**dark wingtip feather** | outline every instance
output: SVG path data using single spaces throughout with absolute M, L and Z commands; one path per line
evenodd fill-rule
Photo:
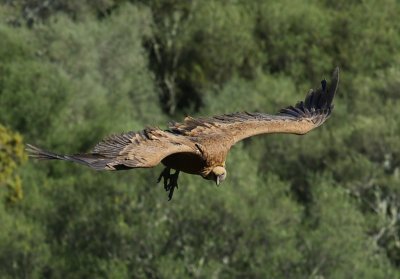
M 322 114 L 326 114 L 326 116 L 329 116 L 333 108 L 332 102 L 334 97 L 337 90 L 339 79 L 339 69 L 340 68 L 336 67 L 332 75 L 332 79 L 328 84 L 326 80 L 321 80 L 321 87 L 315 90 L 311 89 L 307 95 L 304 102 L 297 103 L 295 107 L 290 106 L 281 110 L 280 113 L 288 116 L 297 117 L 301 116 L 308 115 L 308 112 Z M 299 110 L 304 113 L 299 113 Z
M 332 102 L 338 87 L 339 79 L 339 67 L 336 67 L 332 75 L 331 81 L 329 85 L 328 91 L 328 95 L 327 102 L 329 105 L 330 106 L 332 106 Z
M 104 157 L 97 155 L 85 154 L 65 155 L 61 155 L 48 151 L 42 149 L 31 144 L 27 144 L 25 149 L 28 153 L 28 156 L 35 159 L 44 160 L 64 160 L 73 162 L 85 165 L 90 167 L 96 170 L 104 170 L 108 169 L 111 170 L 116 168 L 107 167 L 109 163 L 113 162 L 112 159 L 105 159 Z
M 57 159 L 61 159 L 61 156 L 57 154 L 47 151 L 35 146 L 30 144 L 26 144 L 26 148 L 25 149 L 27 152 L 29 157 L 37 159 L 46 160 Z

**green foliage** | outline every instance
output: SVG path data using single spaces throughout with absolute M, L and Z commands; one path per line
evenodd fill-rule
M 87 148 L 97 139 L 110 131 L 121 131 L 139 127 L 156 120 L 159 114 L 156 91 L 152 83 L 153 77 L 147 69 L 147 63 L 141 43 L 141 37 L 149 33 L 149 22 L 146 18 L 147 12 L 133 7 L 127 7 L 112 15 L 107 23 L 91 21 L 79 25 L 64 17 L 60 17 L 52 23 L 32 31 L 26 36 L 34 42 L 27 51 L 26 57 L 21 63 L 7 62 L 0 66 L 0 70 L 3 74 L 0 89 L 0 115 L 4 122 L 19 130 L 28 130 L 27 136 L 40 140 L 53 146 L 65 145 L 65 137 L 73 148 Z M 5 49 L 14 49 L 13 43 L 23 45 L 26 38 L 22 36 L 16 37 L 10 34 L 11 39 L 3 42 Z M 10 28 L 4 29 L 5 36 L 14 31 Z M 80 138 L 66 136 L 71 134 L 72 129 Z M 137 123 L 129 123 L 133 118 Z M 4 57 L 11 56 L 7 52 Z M 18 56 L 18 52 L 12 55 Z
M 14 203 L 22 199 L 23 195 L 21 183 L 21 180 L 17 173 L 18 172 L 17 168 L 26 160 L 26 156 L 23 149 L 22 138 L 20 134 L 11 131 L 0 124 L 0 188 L 6 187 L 8 191 L 6 198 L 8 202 Z
M 400 39 L 398 35 L 398 31 L 400 27 L 400 23 L 396 21 L 392 21 L 393 17 L 400 11 L 400 7 L 398 2 L 389 0 L 384 2 L 373 0 L 367 4 L 353 5 L 349 6 L 346 13 L 342 13 L 337 16 L 337 22 L 334 30 L 336 37 L 340 36 L 340 47 L 339 58 L 342 64 L 353 72 L 359 72 L 367 73 L 372 70 L 384 69 L 399 63 L 393 62 L 399 59 L 399 55 L 395 50 L 400 47 Z M 350 14 L 354 16 L 350 18 Z
M 319 178 L 313 177 L 310 179 L 313 186 L 312 192 L 315 200 L 312 205 L 311 214 L 307 219 L 304 233 L 301 237 L 304 241 L 301 247 L 306 259 L 305 265 L 309 273 L 311 278 L 329 277 L 330 278 L 394 278 L 396 273 L 392 270 L 381 251 L 375 246 L 371 245 L 372 240 L 365 234 L 366 225 L 365 220 L 355 205 L 353 200 L 343 188 L 334 188 L 326 182 L 331 180 L 326 175 Z
M 45 233 L 39 223 L 29 219 L 25 218 L 23 214 L 19 214 L 7 212 L 3 204 L 0 204 L 0 212 L 2 229 L 0 231 L 0 262 L 1 278 L 25 278 L 29 277 L 34 278 L 40 278 L 46 269 L 46 263 L 49 259 L 50 254 L 49 247 L 45 241 Z
M 257 1 L 214 0 L 48 1 L 0 1 L 0 122 L 0 164 L 0 197 L 10 202 L 0 203 L 0 278 L 396 278 L 400 277 L 399 221 L 400 179 L 400 67 L 400 24 L 395 19 L 400 9 L 397 1 Z M 25 164 L 22 140 L 64 153 L 87 151 L 105 135 L 156 125 L 162 127 L 172 117 L 176 120 L 185 114 L 202 116 L 240 111 L 260 111 L 272 113 L 300 99 L 337 65 L 341 67 L 341 81 L 333 115 L 322 127 L 305 136 L 274 135 L 248 139 L 233 148 L 228 157 L 228 178 L 219 188 L 200 178 L 183 174 L 173 200 L 169 203 L 161 186 L 154 183 L 161 168 L 113 173 L 96 173 L 79 166 L 62 162 L 32 162 Z
M 335 56 L 331 54 L 335 44 L 331 29 L 334 24 L 332 14 L 320 6 L 319 1 L 285 1 L 261 1 L 257 8 L 260 19 L 257 25 L 257 34 L 261 43 L 268 58 L 264 66 L 269 68 L 273 72 L 283 72 L 299 80 L 306 78 L 313 77 L 322 73 L 331 71 L 332 67 L 336 63 Z

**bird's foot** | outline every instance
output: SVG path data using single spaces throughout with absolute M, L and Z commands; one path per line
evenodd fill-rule
M 168 197 L 170 201 L 171 200 L 174 192 L 174 190 L 178 188 L 178 183 L 177 183 L 179 175 L 179 171 L 176 171 L 174 174 L 170 175 L 170 178 L 169 183 L 167 189 L 164 190 L 168 191 L 169 191 Z
M 161 173 L 158 179 L 157 178 L 157 183 L 161 182 L 161 179 L 164 179 L 164 188 L 166 188 L 168 183 L 168 180 L 170 176 L 170 168 L 164 168 L 164 169 Z
M 157 181 L 158 183 L 163 179 L 165 192 L 166 191 L 169 192 L 168 197 L 171 201 L 175 188 L 178 188 L 178 184 L 177 183 L 179 175 L 179 171 L 178 170 L 173 174 L 170 173 L 171 168 L 165 168 L 160 175 Z

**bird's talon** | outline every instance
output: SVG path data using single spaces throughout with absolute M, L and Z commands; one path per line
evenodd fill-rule
M 166 191 L 169 192 L 168 195 L 168 200 L 170 200 L 172 199 L 175 188 L 178 188 L 178 184 L 177 184 L 179 173 L 179 171 L 177 171 L 173 174 L 170 173 L 170 168 L 165 168 L 158 178 L 158 183 L 163 179 L 165 192 Z

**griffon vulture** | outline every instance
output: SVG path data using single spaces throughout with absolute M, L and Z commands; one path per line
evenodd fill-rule
M 27 149 L 31 157 L 39 159 L 51 159 L 71 161 L 85 165 L 97 170 L 124 170 L 134 168 L 150 168 L 162 163 L 165 167 L 158 179 L 158 183 L 164 178 L 164 186 L 170 201 L 177 186 L 178 175 L 181 171 L 190 174 L 200 175 L 205 179 L 214 181 L 217 185 L 226 179 L 227 173 L 225 166 L 225 160 L 230 149 L 236 142 L 258 134 L 283 133 L 302 135 L 321 125 L 330 115 L 333 109 L 332 101 L 338 86 L 339 76 L 339 69 L 335 68 L 330 84 L 323 80 L 320 88 L 310 90 L 304 101 L 299 102 L 295 105 L 282 109 L 275 115 L 260 113 L 239 112 L 206 118 L 198 118 L 186 117 L 182 123 L 171 122 L 168 129 L 148 128 L 138 132 L 129 132 L 118 135 L 113 135 L 99 142 L 91 152 L 83 154 L 61 155 L 50 152 L 28 144 Z M 171 169 L 175 170 L 174 174 L 170 173 Z

